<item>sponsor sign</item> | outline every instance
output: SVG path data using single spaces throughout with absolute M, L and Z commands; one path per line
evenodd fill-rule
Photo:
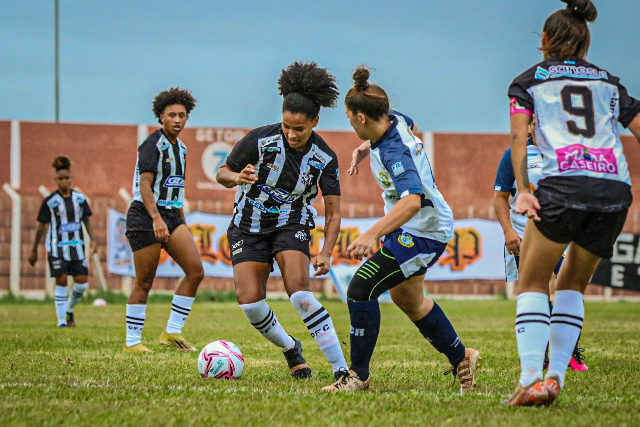
M 614 288 L 630 290 L 640 292 L 640 235 L 626 233 L 622 233 L 618 238 L 614 246 L 614 256 L 609 260 L 602 260 L 591 280 L 591 283 Z

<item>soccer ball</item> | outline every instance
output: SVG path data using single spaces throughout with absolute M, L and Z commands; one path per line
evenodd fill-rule
M 228 341 L 222 340 L 218 340 L 208 344 L 202 349 L 198 358 L 198 369 L 200 374 L 203 378 L 230 379 L 236 379 L 240 377 L 243 371 L 244 365 L 244 358 L 239 348 L 234 344 Z

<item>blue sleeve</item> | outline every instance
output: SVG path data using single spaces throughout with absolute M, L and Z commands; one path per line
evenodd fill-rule
M 506 150 L 501 159 L 498 168 L 494 187 L 494 191 L 509 192 L 513 194 L 513 185 L 515 181 L 515 177 L 512 164 L 510 148 Z
M 410 128 L 412 131 L 414 127 L 414 121 L 409 117 L 397 111 L 393 110 L 389 110 L 389 113 L 396 116 L 402 116 L 405 121 Z
M 424 193 L 419 173 L 411 156 L 410 149 L 400 142 L 393 144 L 386 144 L 381 147 L 380 155 L 383 165 L 390 173 L 391 179 L 399 197 L 402 198 L 410 194 L 421 194 L 424 198 Z

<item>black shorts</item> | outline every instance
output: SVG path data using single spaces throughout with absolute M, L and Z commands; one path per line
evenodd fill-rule
M 153 244 L 158 243 L 153 230 L 153 221 L 144 204 L 138 201 L 134 201 L 129 208 L 126 218 L 126 236 L 133 252 L 144 248 Z M 168 229 L 170 235 L 174 232 L 176 228 L 184 223 L 182 217 L 177 209 L 166 209 L 158 206 L 159 212 Z
M 310 233 L 309 229 L 299 230 L 282 229 L 260 234 L 246 232 L 237 227 L 232 223 L 227 232 L 227 235 L 231 252 L 232 264 L 235 265 L 242 262 L 251 261 L 267 263 L 273 267 L 273 261 L 277 252 L 288 250 L 293 250 L 301 252 L 310 257 Z
M 49 254 L 48 259 L 51 277 L 57 277 L 65 275 L 76 276 L 89 275 L 87 260 L 76 260 L 68 261 L 61 258 L 52 257 Z
M 600 258 L 609 259 L 613 256 L 613 248 L 616 240 L 623 228 L 629 208 L 614 212 L 594 212 L 572 209 L 553 203 L 542 193 L 536 192 L 541 208 L 538 212 L 541 221 L 534 223 L 540 232 L 549 239 L 557 243 L 569 244 L 571 241 Z

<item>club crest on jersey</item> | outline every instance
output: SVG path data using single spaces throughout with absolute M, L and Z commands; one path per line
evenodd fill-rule
M 271 198 L 277 202 L 283 204 L 287 204 L 291 203 L 299 197 L 296 195 L 294 195 L 282 189 L 278 188 L 274 188 L 263 184 L 259 184 L 258 187 L 261 191 L 268 195 Z
M 390 182 L 389 176 L 383 172 L 379 172 L 378 177 L 379 180 L 382 185 L 386 187 L 389 187 L 391 183 Z
M 399 161 L 392 165 L 392 171 L 395 177 L 405 172 L 405 170 L 401 162 Z
M 398 236 L 398 242 L 403 246 L 409 248 L 413 247 L 415 244 L 413 240 L 411 235 L 405 234 L 404 233 Z
M 556 149 L 557 160 L 560 173 L 575 170 L 580 170 L 584 171 L 617 175 L 618 173 L 617 159 L 612 148 L 597 148 L 587 147 L 581 144 L 573 144 L 563 148 Z
M 184 188 L 184 178 L 183 176 L 175 175 L 170 175 L 165 181 L 163 185 L 166 188 Z

